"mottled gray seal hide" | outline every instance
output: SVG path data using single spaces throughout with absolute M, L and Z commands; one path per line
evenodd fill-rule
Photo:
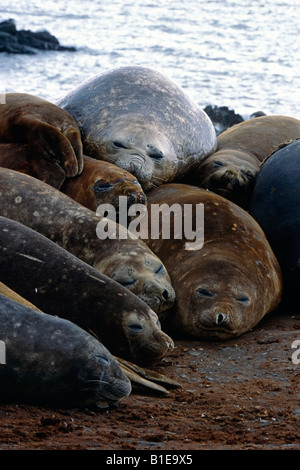
M 80 128 L 85 153 L 91 157 L 111 162 L 135 175 L 145 191 L 183 176 L 194 166 L 215 150 L 217 141 L 213 125 L 206 113 L 186 93 L 180 86 L 160 72 L 142 66 L 128 66 L 107 71 L 83 83 L 56 103 L 74 117 Z
M 117 361 L 103 345 L 95 338 L 70 321 L 45 314 L 31 309 L 0 294 L 0 320 L 1 324 L 0 339 L 5 344 L 5 363 L 0 364 L 0 400 L 5 402 L 14 400 L 36 404 L 67 406 L 87 406 L 101 404 L 105 402 L 117 402 L 130 394 L 131 390 L 130 382 L 122 371 Z

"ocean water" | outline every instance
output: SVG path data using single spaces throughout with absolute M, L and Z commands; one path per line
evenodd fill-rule
M 77 52 L 40 52 L 35 55 L 11 55 L 0 52 L 0 86 L 4 92 L 14 91 L 31 93 L 53 101 L 67 93 L 83 81 L 105 70 L 119 66 L 134 64 L 152 67 L 164 73 L 181 85 L 200 106 L 212 105 L 227 106 L 246 117 L 255 111 L 262 110 L 267 114 L 282 114 L 300 118 L 300 11 L 298 0 L 190 0 L 112 0 L 108 1 L 100 0 L 21 0 L 16 1 L 0 0 L 0 21 L 10 18 L 15 19 L 17 28 L 38 31 L 45 29 L 57 37 L 61 44 L 76 47 Z

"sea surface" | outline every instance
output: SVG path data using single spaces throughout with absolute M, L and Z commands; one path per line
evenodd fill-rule
M 300 6 L 297 0 L 174 0 L 170 1 L 158 0 L 20 0 L 16 1 L 0 0 L 0 21 L 11 18 L 15 20 L 17 28 L 38 31 L 45 29 L 57 37 L 62 45 L 75 46 L 77 52 L 40 52 L 35 55 L 16 55 L 0 53 L 0 87 L 3 92 L 15 91 L 31 93 L 53 101 L 66 94 L 83 81 L 111 68 L 125 65 L 136 64 L 152 67 L 164 73 L 181 85 L 200 106 L 212 105 L 227 106 L 246 118 L 253 112 L 261 110 L 268 114 L 282 114 L 300 118 Z

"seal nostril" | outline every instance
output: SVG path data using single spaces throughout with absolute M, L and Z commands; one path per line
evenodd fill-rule
M 220 325 L 225 322 L 225 321 L 227 317 L 226 315 L 222 313 L 218 313 L 216 316 L 216 324 L 219 325 Z
M 163 298 L 166 300 L 168 300 L 169 296 L 169 294 L 167 290 L 164 290 L 162 294 Z

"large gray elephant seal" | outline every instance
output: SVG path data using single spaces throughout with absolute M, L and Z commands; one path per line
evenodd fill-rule
M 188 97 L 181 87 L 160 72 L 141 66 L 128 66 L 107 71 L 82 84 L 56 103 L 75 118 L 81 131 L 85 154 L 91 157 L 111 162 L 135 175 L 145 191 L 149 190 L 161 184 L 182 176 L 195 165 L 215 150 L 217 142 L 214 127 L 206 113 Z
M 0 321 L 1 325 L 0 340 L 5 344 L 5 364 L 0 364 L 0 400 L 5 402 L 16 400 L 35 404 L 67 406 L 87 406 L 113 402 L 117 402 L 130 394 L 131 390 L 130 382 L 111 353 L 95 338 L 75 324 L 67 320 L 39 312 L 21 304 L 5 296 L 0 293 Z

